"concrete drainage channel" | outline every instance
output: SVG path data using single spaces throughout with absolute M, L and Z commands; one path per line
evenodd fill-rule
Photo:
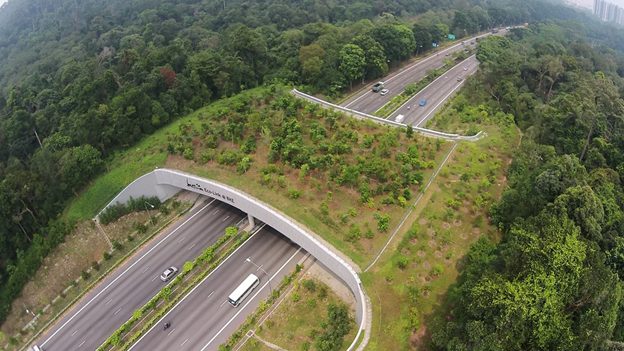
M 157 196 L 162 201 L 174 196 L 179 190 L 187 190 L 217 199 L 237 208 L 249 215 L 250 224 L 256 218 L 260 221 L 267 224 L 298 245 L 317 259 L 345 283 L 355 298 L 356 304 L 356 320 L 358 324 L 358 331 L 353 341 L 347 350 L 362 350 L 367 344 L 370 337 L 370 328 L 372 317 L 372 311 L 358 274 L 359 268 L 352 261 L 321 238 L 300 224 L 269 205 L 239 190 L 218 182 L 175 170 L 165 169 L 157 169 L 136 179 L 116 196 L 105 208 L 118 203 L 126 203 L 131 197 L 150 196 Z

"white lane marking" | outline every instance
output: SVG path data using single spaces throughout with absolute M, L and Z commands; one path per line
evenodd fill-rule
M 179 243 L 182 243 L 184 241 L 185 237 L 183 236 L 181 236 L 178 240 Z
M 434 57 L 439 56 L 440 53 L 443 53 L 463 44 L 459 43 L 449 47 L 435 54 L 432 53 L 431 55 L 423 59 L 418 61 L 411 66 L 406 68 L 394 75 L 384 80 L 384 83 L 387 83 L 391 81 L 414 68 L 420 66 L 420 64 L 424 63 Z M 359 97 L 348 104 L 343 106 L 347 108 L 355 103 L 364 97 L 368 95 L 367 93 L 371 93 L 371 91 L 367 89 L 366 93 L 363 94 Z M 491 34 L 487 33 L 482 35 L 471 38 L 470 40 L 475 40 L 475 39 Z
M 172 308 L 157 322 L 132 345 L 127 351 L 132 350 L 135 346 L 139 344 L 143 338 L 149 334 L 156 326 L 161 324 L 164 319 L 173 311 L 188 297 L 199 287 L 215 272 L 224 264 L 239 250 L 247 244 L 254 235 L 264 228 L 265 224 L 264 224 L 256 230 L 245 242 L 243 245 L 241 245 L 235 250 L 227 257 L 209 274 L 198 284 Z
M 114 313 L 114 315 L 117 315 L 121 310 L 121 308 L 117 309 Z
M 80 347 L 85 344 L 86 340 L 86 339 L 82 341 L 78 346 L 79 347 Z
M 433 109 L 428 112 L 418 123 L 417 121 L 416 127 L 418 127 L 425 121 L 426 121 L 429 116 L 436 111 L 439 106 L 443 103 L 445 103 L 447 98 L 452 94 L 460 87 L 462 86 L 465 81 L 466 80 L 463 80 L 458 84 L 440 101 L 435 105 Z
M 216 200 L 213 199 L 196 213 L 190 217 L 180 225 L 173 230 L 172 232 L 162 239 L 135 262 L 131 265 L 112 281 L 90 300 L 81 308 L 47 339 L 39 346 L 43 347 L 48 342 L 68 324 L 96 299 L 130 270 L 155 249 L 162 243 L 175 233 L 187 223 L 209 206 Z
M 413 97 L 409 99 L 397 108 L 388 118 L 389 119 L 395 120 L 396 116 L 401 113 L 406 114 L 406 112 L 401 110 L 404 106 L 410 104 L 423 92 L 428 88 L 439 80 L 445 76 L 440 76 L 416 93 Z M 476 55 L 473 55 L 457 64 L 448 70 L 445 74 L 447 74 L 466 62 L 471 59 L 476 57 Z M 445 77 L 448 78 L 448 75 Z
M 299 252 L 301 249 L 300 247 L 273 275 L 267 281 L 260 289 L 258 289 L 256 293 L 249 299 L 247 301 L 242 307 L 238 309 L 237 313 L 226 323 L 200 351 L 204 351 L 219 335 L 224 329 L 228 327 L 231 322 L 243 311 L 248 304 L 252 302 L 255 298 L 270 282 Z
M 157 276 L 153 276 L 155 277 L 150 281 L 154 282 L 152 281 L 156 280 Z
M 213 215 L 219 213 L 220 211 L 220 209 L 216 209 L 216 210 L 212 212 Z
M 169 335 L 171 335 L 175 330 L 175 328 L 171 330 L 168 334 Z
M 143 271 L 142 273 L 146 273 L 149 268 L 149 266 L 147 266 Z
M 71 335 L 72 336 L 74 336 L 78 331 L 78 329 L 74 331 Z
M 231 216 L 229 215 L 225 217 L 222 221 L 223 222 L 224 222 Z
M 196 243 L 192 244 L 187 250 L 189 250 L 189 251 L 194 247 L 196 246 Z
M 188 338 L 184 340 L 185 341 L 181 343 L 180 346 L 182 346 L 188 342 L 189 338 Z
M 110 298 L 106 301 L 105 305 L 111 304 L 110 303 L 112 300 L 112 298 Z

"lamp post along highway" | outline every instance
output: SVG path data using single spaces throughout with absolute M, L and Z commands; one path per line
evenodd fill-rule
M 153 224 L 154 224 L 154 222 L 153 218 L 151 214 L 151 212 L 148 208 L 148 205 L 150 209 L 154 209 L 155 207 L 155 206 L 147 201 L 144 201 L 145 208 L 148 213 L 148 214 L 150 218 L 150 223 Z
M 262 268 L 263 267 L 256 264 L 256 263 L 252 261 L 251 257 L 247 257 L 249 258 L 246 258 L 246 262 L 248 262 L 255 266 L 258 269 L 256 270 L 261 270 L 269 280 L 268 281 L 271 293 L 272 295 L 272 287 L 268 272 L 267 272 Z

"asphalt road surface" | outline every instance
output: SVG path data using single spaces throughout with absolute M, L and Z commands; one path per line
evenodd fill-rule
M 244 321 L 270 293 L 271 289 L 276 287 L 286 275 L 293 271 L 296 265 L 306 253 L 296 245 L 274 230 L 266 226 L 236 251 L 179 303 L 129 350 L 178 350 L 216 350 Z M 260 278 L 260 284 L 236 308 L 226 301 L 230 294 L 251 272 Z M 171 326 L 167 329 L 162 328 L 165 322 L 170 322 Z M 245 260 L 251 258 L 252 263 Z
M 208 200 L 187 214 L 181 224 L 173 226 L 143 248 L 89 293 L 64 317 L 49 331 L 38 340 L 38 345 L 43 346 L 46 351 L 95 350 L 100 345 L 122 324 L 129 319 L 134 311 L 142 306 L 166 284 L 160 280 L 159 276 L 168 267 L 172 265 L 181 270 L 184 263 L 197 257 L 203 249 L 215 242 L 223 234 L 226 227 L 233 225 L 245 218 L 245 214 L 237 209 L 216 200 Z
M 434 69 L 442 67 L 445 59 L 450 58 L 454 52 L 460 51 L 466 48 L 473 48 L 476 44 L 476 38 L 486 37 L 492 33 L 486 33 L 475 37 L 463 39 L 458 43 L 452 46 L 432 54 L 408 66 L 400 71 L 380 80 L 384 81 L 384 87 L 390 91 L 384 96 L 371 90 L 372 84 L 359 92 L 341 104 L 341 106 L 369 114 L 373 114 L 394 97 L 402 93 L 406 86 L 411 83 L 417 82 L 424 78 L 428 72 Z M 504 29 L 500 29 L 497 35 L 504 35 L 507 31 Z
M 466 78 L 473 74 L 477 71 L 479 63 L 474 55 L 455 66 L 439 77 L 396 110 L 396 111 L 388 118 L 408 125 L 417 126 L 424 126 L 427 120 L 433 117 L 436 111 L 440 109 L 448 98 L 464 84 Z M 427 100 L 425 106 L 419 106 L 419 102 L 423 99 Z M 403 119 L 397 119 L 398 115 L 403 115 Z

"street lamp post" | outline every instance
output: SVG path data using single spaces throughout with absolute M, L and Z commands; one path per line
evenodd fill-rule
M 249 258 L 246 258 L 246 262 L 250 263 L 256 267 L 258 269 L 256 270 L 261 270 L 269 280 L 268 281 L 271 292 L 272 295 L 272 290 L 271 279 L 269 278 L 269 274 L 262 268 L 263 267 L 256 264 L 256 263 L 251 260 L 251 257 L 247 257 Z
M 149 208 L 154 210 L 155 206 L 147 201 L 144 201 L 144 205 L 147 212 L 150 217 L 150 223 L 153 224 L 154 222 L 152 217 L 151 212 L 148 208 L 147 206 L 151 207 Z

